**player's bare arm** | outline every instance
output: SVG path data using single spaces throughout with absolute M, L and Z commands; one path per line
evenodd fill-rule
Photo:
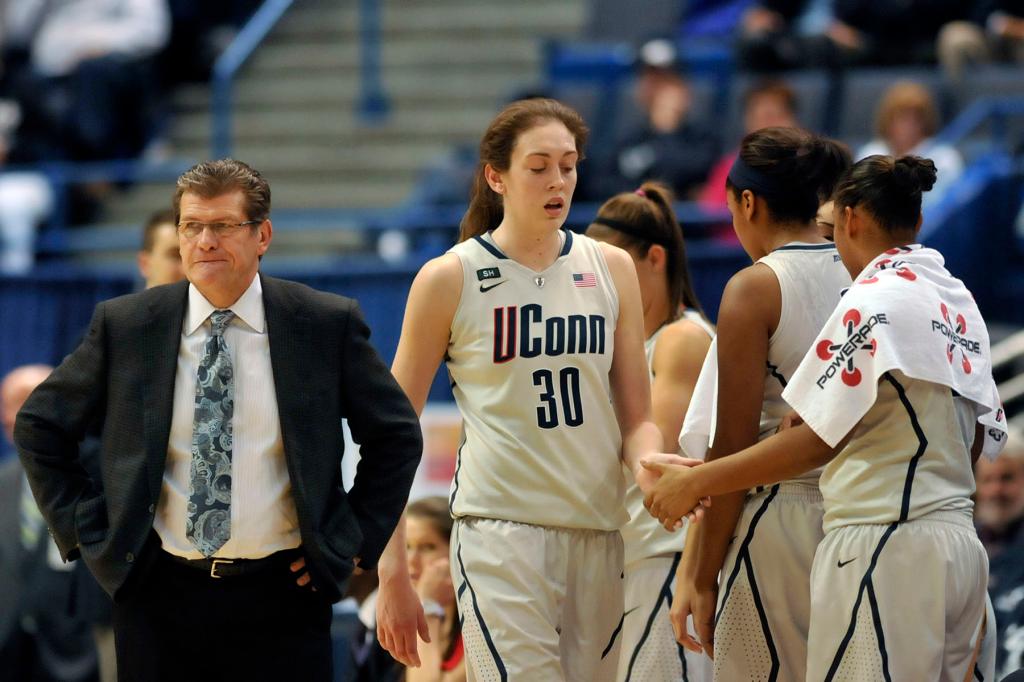
M 715 441 L 707 456 L 708 462 L 728 455 L 756 442 L 763 399 L 763 375 L 768 352 L 769 339 L 779 318 L 781 295 L 777 278 L 765 265 L 751 265 L 731 278 L 724 291 L 719 311 L 718 330 L 718 367 L 719 393 Z M 698 637 L 709 654 L 713 656 L 713 630 L 718 578 L 730 540 L 742 511 L 745 493 L 741 491 L 714 499 L 699 529 L 694 530 L 687 546 L 694 550 L 684 555 L 684 573 L 692 582 L 682 591 L 678 606 L 674 605 L 678 618 L 685 622 L 684 610 L 693 615 Z M 695 642 L 689 636 L 679 639 L 680 643 L 691 648 Z M 697 608 L 698 603 L 708 608 Z
M 651 385 L 652 403 L 652 416 L 662 434 L 666 446 L 670 447 L 676 442 L 691 399 L 692 393 L 711 342 L 710 336 L 699 326 L 690 320 L 681 319 L 666 326 L 658 339 L 652 363 L 654 378 Z
M 431 383 L 447 347 L 451 324 L 461 296 L 462 268 L 457 256 L 447 253 L 426 263 L 413 282 L 408 299 L 399 343 L 391 371 L 409 399 L 418 415 L 423 411 Z M 380 581 L 377 605 L 377 634 L 382 646 L 398 661 L 409 666 L 418 666 L 417 633 L 429 643 L 430 636 L 423 610 L 409 576 L 405 548 L 404 516 L 380 559 L 378 570 Z
M 665 463 L 692 464 L 696 461 L 662 452 L 664 444 L 661 432 L 651 417 L 651 391 L 644 351 L 644 334 L 641 297 L 633 261 L 623 249 L 602 243 L 601 248 L 618 293 L 619 309 L 615 333 L 615 345 L 610 377 L 614 406 L 623 441 L 622 452 L 623 460 L 632 471 L 641 490 L 648 491 L 656 476 L 639 465 L 642 458 Z

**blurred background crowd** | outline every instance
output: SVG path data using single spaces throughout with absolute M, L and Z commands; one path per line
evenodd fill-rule
M 939 169 L 938 185 L 927 195 L 922 240 L 947 254 L 950 269 L 968 283 L 992 327 L 993 359 L 1008 417 L 1018 430 L 1024 425 L 1024 10 L 1021 0 L 644 0 L 638 3 L 615 0 L 295 0 L 0 0 L 0 378 L 4 438 L 0 461 L 0 679 L 95 680 L 110 644 L 107 607 L 87 576 L 56 558 L 8 442 L 14 414 L 28 393 L 77 342 L 97 300 L 182 277 L 170 201 L 175 176 L 197 160 L 232 155 L 260 169 L 274 188 L 275 249 L 263 269 L 360 299 L 383 357 L 393 356 L 405 293 L 418 266 L 453 243 L 469 191 L 480 133 L 503 102 L 533 95 L 555 96 L 578 109 L 593 130 L 568 225 L 583 228 L 607 197 L 657 178 L 674 188 L 698 292 L 713 318 L 723 283 L 746 261 L 729 225 L 724 182 L 743 134 L 771 125 L 799 126 L 846 141 L 857 159 L 875 153 L 929 156 Z M 1000 671 L 1024 667 L 1024 453 L 1017 437 L 1001 458 L 978 464 L 977 526 L 991 558 L 991 592 L 999 624 Z M 398 674 L 372 640 L 372 575 L 353 586 L 353 602 L 338 607 L 338 679 L 385 679 Z M 443 380 L 430 395 L 437 404 L 452 400 Z

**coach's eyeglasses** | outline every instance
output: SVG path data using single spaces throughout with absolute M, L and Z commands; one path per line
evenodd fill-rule
M 250 220 L 238 223 L 216 222 L 212 223 L 194 222 L 186 222 L 178 225 L 178 230 L 179 234 L 190 240 L 197 239 L 207 227 L 218 238 L 229 236 L 235 233 L 244 227 L 261 224 L 263 220 Z

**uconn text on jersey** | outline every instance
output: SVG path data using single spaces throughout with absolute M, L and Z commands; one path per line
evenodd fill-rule
M 566 354 L 604 354 L 606 345 L 606 321 L 604 316 L 595 314 L 544 317 L 542 305 L 538 304 L 529 304 L 522 306 L 507 306 L 494 308 L 493 359 L 495 363 L 505 363 L 517 357 L 530 358 L 543 354 L 547 356 L 560 356 Z

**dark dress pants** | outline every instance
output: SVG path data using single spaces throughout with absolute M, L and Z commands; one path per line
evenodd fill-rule
M 161 552 L 152 569 L 121 601 L 114 603 L 114 625 L 118 664 L 118 677 L 121 682 L 289 681 L 328 682 L 332 679 L 332 652 L 330 636 L 332 606 L 309 586 L 299 587 L 287 565 L 297 556 L 291 553 L 259 572 L 213 579 L 208 573 L 174 562 Z

